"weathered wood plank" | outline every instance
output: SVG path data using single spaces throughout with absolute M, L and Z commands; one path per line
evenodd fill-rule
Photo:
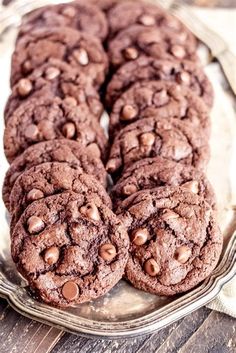
M 179 353 L 196 353 L 196 347 L 198 352 L 205 353 L 211 352 L 212 353 L 236 353 L 236 320 L 226 315 L 216 312 L 212 312 L 209 316 L 204 322 L 186 343 L 179 351 Z
M 17 352 L 26 353 L 36 353 L 49 352 L 62 336 L 63 332 L 57 329 L 41 324 L 29 319 L 22 316 L 16 312 L 8 305 L 6 301 L 0 299 L 0 353 L 10 353 Z

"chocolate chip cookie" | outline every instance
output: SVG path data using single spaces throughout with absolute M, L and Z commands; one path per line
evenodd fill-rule
M 51 5 L 39 8 L 30 13 L 23 17 L 22 23 L 19 32 L 19 36 L 25 35 L 29 33 L 36 28 L 55 27 L 65 26 L 73 28 L 97 37 L 102 40 L 106 38 L 108 31 L 108 26 L 106 18 L 102 11 L 101 11 L 96 7 L 90 4 L 86 4 L 85 2 L 72 2 L 68 4 Z
M 179 37 L 181 41 L 186 43 L 190 46 L 196 47 L 196 40 L 190 31 L 175 17 L 171 15 L 161 7 L 143 2 L 133 1 L 127 1 L 118 4 L 111 9 L 108 13 L 108 20 L 110 36 L 113 37 L 119 32 L 133 25 L 138 24 L 142 25 L 148 28 L 154 26 L 159 28 L 162 30 Z
M 68 102 L 57 97 L 43 97 L 39 98 L 32 98 L 26 102 L 21 104 L 11 117 L 8 118 L 4 134 L 4 145 L 5 155 L 10 163 L 27 148 L 32 145 L 44 141 L 58 139 L 65 139 L 78 140 L 84 147 L 97 144 L 97 151 L 102 158 L 106 158 L 107 141 L 103 130 L 99 124 L 89 112 L 86 104 L 81 104 L 75 107 Z
M 97 38 L 86 33 L 67 27 L 49 28 L 36 29 L 25 35 L 19 39 L 12 57 L 11 82 L 11 87 L 21 79 L 27 77 L 30 73 L 41 65 L 45 63 L 51 58 L 58 59 L 67 63 L 86 75 L 97 88 L 103 83 L 108 66 L 107 56 L 100 42 Z
M 203 99 L 208 107 L 212 107 L 213 103 L 213 89 L 211 84 L 204 72 L 202 68 L 187 60 L 179 61 L 168 59 L 170 60 L 160 60 L 145 56 L 141 56 L 137 59 L 129 62 L 120 67 L 112 77 L 107 87 L 106 96 L 106 105 L 111 108 L 115 102 L 121 95 L 124 92 L 131 87 L 131 85 L 139 81 L 146 80 L 157 80 L 172 81 L 180 85 L 190 88 L 192 92 L 193 92 Z
M 93 148 L 96 152 L 96 146 L 91 145 L 85 149 L 79 142 L 65 139 L 63 140 L 54 140 L 43 142 L 33 145 L 28 148 L 12 162 L 5 176 L 3 187 L 3 200 L 7 209 L 10 210 L 10 204 L 9 200 L 11 191 L 18 177 L 24 172 L 42 163 L 55 162 L 66 163 L 74 168 L 82 169 L 84 173 L 94 176 L 104 187 L 107 187 L 107 174 L 101 161 L 94 152 Z
M 131 195 L 139 191 L 165 186 L 180 186 L 184 189 L 204 197 L 207 202 L 214 208 L 216 208 L 216 201 L 214 192 L 212 187 L 204 173 L 192 167 L 170 160 L 160 157 L 156 157 L 154 158 L 146 158 L 135 163 L 125 170 L 121 177 L 112 189 L 111 193 L 114 209 L 116 209 L 120 205 L 122 201 Z
M 68 193 L 64 193 L 36 201 L 27 207 L 14 229 L 12 236 L 12 256 L 20 273 L 28 280 L 31 290 L 35 292 L 41 300 L 54 306 L 65 307 L 95 299 L 105 294 L 122 278 L 128 255 L 129 241 L 125 227 L 114 213 L 95 195 L 88 195 Z
M 15 84 L 13 88 L 5 109 L 5 120 L 24 102 L 30 98 L 35 97 L 47 96 L 48 94 L 52 94 L 61 98 L 70 101 L 72 105 L 76 106 L 77 105 L 86 103 L 91 113 L 99 119 L 103 111 L 103 107 L 98 94 L 88 78 L 80 71 L 72 67 L 68 64 L 58 59 L 49 58 L 47 62 L 34 70 L 27 78 L 22 78 Z
M 67 191 L 71 191 L 87 195 L 90 194 L 97 194 L 106 205 L 111 208 L 111 201 L 104 187 L 93 176 L 83 173 L 82 169 L 74 167 L 67 163 L 51 162 L 53 163 L 44 163 L 31 168 L 20 175 L 13 186 L 10 197 L 10 212 L 12 216 L 11 227 L 14 227 L 20 216 L 29 204 L 39 199 L 40 199 Z
M 188 166 L 192 166 L 198 169 L 204 169 L 209 159 L 209 146 L 206 138 L 201 129 L 196 127 L 194 131 L 184 122 L 176 119 L 170 119 L 147 118 L 136 122 L 122 129 L 119 134 L 115 137 L 110 153 L 109 159 L 107 165 L 107 171 L 117 178 L 122 170 L 128 167 L 135 162 L 144 158 L 160 156 L 167 159 L 182 163 Z
M 210 126 L 209 112 L 207 107 L 202 100 L 202 99 L 195 95 L 190 88 L 184 87 L 171 82 L 163 81 L 141 81 L 136 83 L 129 89 L 121 95 L 121 96 L 115 103 L 112 109 L 109 122 L 109 131 L 112 138 L 120 129 L 137 120 L 152 117 L 165 118 L 174 118 L 186 122 L 190 122 L 193 130 L 200 127 L 209 138 Z
M 182 62 L 185 59 L 194 61 L 196 65 L 200 62 L 196 53 L 196 43 L 191 44 L 187 42 L 185 36 L 183 38 L 177 34 L 171 33 L 162 28 L 154 27 L 147 27 L 143 25 L 133 25 L 120 32 L 109 42 L 108 49 L 108 54 L 111 64 L 114 68 L 118 68 L 125 63 L 136 59 L 142 55 L 147 55 L 157 59 L 174 59 Z
M 123 202 L 119 215 L 127 228 L 131 243 L 129 251 L 129 258 L 126 269 L 126 276 L 133 286 L 154 294 L 169 296 L 188 291 L 209 276 L 217 264 L 222 248 L 222 236 L 214 218 L 214 212 L 206 201 L 201 197 L 177 187 L 164 187 L 156 189 L 143 191 L 131 196 Z

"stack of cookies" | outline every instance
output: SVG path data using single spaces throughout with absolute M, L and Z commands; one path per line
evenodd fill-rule
M 108 28 L 105 16 L 97 7 L 80 2 L 76 2 L 66 5 L 49 6 L 35 11 L 23 19 L 12 58 L 11 81 L 12 92 L 5 109 L 5 127 L 4 142 L 5 154 L 10 164 L 5 180 L 3 191 L 4 202 L 11 216 L 10 224 L 12 257 L 20 273 L 27 279 L 31 291 L 44 302 L 63 307 L 92 300 L 106 293 L 122 278 L 128 255 L 129 239 L 125 228 L 112 210 L 111 200 L 106 191 L 107 183 L 107 174 L 103 163 L 107 157 L 107 138 L 99 123 L 103 109 L 100 96 L 100 90 L 108 70 L 108 60 L 102 43 L 107 35 Z
M 222 249 L 222 237 L 215 219 L 216 202 L 214 193 L 205 173 L 209 157 L 210 118 L 209 113 L 213 103 L 213 90 L 200 64 L 197 54 L 197 40 L 178 20 L 156 6 L 140 2 L 121 2 L 108 11 L 108 21 L 110 28 L 108 43 L 108 55 L 110 60 L 112 75 L 106 91 L 106 105 L 110 112 L 109 132 L 111 147 L 106 170 L 113 175 L 115 184 L 111 192 L 114 209 L 127 228 L 131 243 L 125 275 L 132 285 L 148 292 L 160 295 L 173 295 L 191 289 L 208 276 L 217 264 Z
M 11 82 L 12 92 L 5 109 L 5 124 L 4 145 L 6 157 L 10 164 L 3 187 L 3 198 L 11 217 L 10 229 L 13 259 L 20 273 L 27 279 L 31 291 L 44 302 L 63 307 L 92 300 L 108 292 L 124 276 L 137 288 L 160 295 L 173 295 L 191 289 L 208 276 L 217 264 L 222 246 L 222 238 L 215 219 L 216 202 L 213 190 L 204 172 L 209 159 L 210 111 L 213 101 L 212 87 L 200 65 L 197 53 L 197 40 L 180 22 L 158 7 L 142 2 L 109 0 L 89 1 L 78 0 L 72 3 L 43 7 L 27 15 L 21 25 L 12 59 Z M 99 121 L 104 109 L 103 104 L 110 115 L 109 128 L 109 144 Z M 115 182 L 111 191 L 112 201 L 107 193 L 107 173 L 103 163 Z

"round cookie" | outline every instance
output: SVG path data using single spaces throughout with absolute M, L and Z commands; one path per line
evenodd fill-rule
M 120 32 L 109 42 L 108 49 L 108 54 L 111 64 L 114 68 L 118 68 L 125 63 L 136 59 L 142 55 L 150 56 L 156 59 L 173 59 L 181 61 L 186 60 L 190 60 L 194 61 L 196 65 L 199 64 L 199 59 L 196 53 L 196 45 L 195 41 L 191 44 L 177 34 L 168 32 L 164 28 L 152 27 L 146 27 L 143 25 L 133 25 Z
M 210 275 L 217 264 L 222 248 L 223 239 L 214 217 L 214 212 L 206 201 L 197 195 L 183 190 L 178 187 L 164 187 L 156 189 L 143 191 L 131 196 L 122 203 L 122 208 L 117 212 L 127 228 L 131 243 L 129 251 L 129 258 L 125 273 L 128 280 L 137 288 L 154 294 L 170 296 L 190 290 Z
M 74 107 L 71 103 L 66 100 L 62 100 L 58 97 L 43 97 L 39 98 L 32 98 L 26 102 L 21 104 L 11 117 L 8 118 L 4 134 L 4 145 L 5 155 L 10 163 L 27 148 L 36 143 L 49 140 L 60 139 L 66 139 L 76 140 L 86 147 L 92 144 L 97 148 L 97 154 L 105 159 L 106 157 L 107 140 L 103 130 L 94 117 L 90 114 L 86 103 Z
M 27 78 L 23 78 L 16 83 L 12 89 L 12 92 L 8 100 L 5 110 L 5 120 L 24 102 L 33 97 L 49 96 L 47 94 L 52 94 L 63 99 L 67 98 L 72 104 L 77 105 L 86 103 L 91 113 L 99 119 L 103 111 L 103 107 L 97 92 L 87 77 L 77 69 L 73 68 L 68 64 L 60 60 L 51 58 L 44 64 L 34 70 Z
M 192 167 L 170 160 L 160 157 L 153 158 L 146 158 L 135 163 L 125 170 L 121 177 L 111 190 L 111 196 L 114 209 L 117 209 L 123 200 L 124 200 L 131 195 L 139 191 L 165 186 L 179 186 L 202 197 L 214 208 L 216 208 L 216 198 L 212 187 L 204 173 Z
M 111 208 L 111 200 L 103 186 L 93 176 L 83 173 L 82 169 L 74 167 L 67 163 L 50 162 L 52 163 L 44 163 L 31 168 L 20 175 L 14 184 L 10 196 L 10 212 L 12 216 L 11 225 L 13 228 L 21 215 L 28 205 L 37 200 L 40 199 L 67 191 L 72 191 L 76 193 L 89 194 L 97 194 L 106 205 Z
M 2 194 L 4 203 L 7 209 L 10 210 L 9 200 L 11 191 L 18 177 L 24 172 L 34 167 L 43 163 L 54 162 L 66 163 L 74 168 L 82 169 L 84 173 L 94 176 L 104 187 L 107 187 L 107 174 L 101 160 L 93 152 L 93 146 L 84 148 L 79 142 L 65 139 L 63 140 L 54 140 L 42 142 L 31 146 L 25 150 L 22 154 L 17 157 L 10 166 L 5 176 Z
M 201 129 L 195 127 L 194 131 L 186 123 L 176 119 L 169 119 L 148 118 L 138 121 L 122 129 L 119 134 L 115 137 L 107 164 L 107 171 L 112 174 L 115 178 L 119 177 L 122 170 L 128 167 L 135 162 L 144 158 L 160 156 L 167 159 L 182 163 L 188 166 L 192 166 L 198 169 L 204 169 L 208 163 L 209 157 L 209 147 L 208 142 Z
M 197 47 L 196 40 L 191 32 L 175 17 L 171 15 L 166 11 L 162 8 L 156 5 L 143 2 L 130 1 L 127 1 L 119 3 L 110 10 L 107 16 L 108 20 L 110 36 L 113 37 L 119 32 L 127 28 L 137 24 L 142 25 L 148 28 L 154 26 L 159 28 L 162 30 L 179 37 L 181 41 L 185 42 L 188 45 Z
M 48 28 L 36 29 L 20 38 L 17 43 L 12 57 L 11 78 L 11 87 L 15 84 L 22 78 L 27 77 L 32 71 L 48 61 L 51 58 L 58 59 L 67 63 L 86 75 L 97 88 L 104 82 L 105 77 L 108 67 L 108 63 L 107 56 L 99 40 L 93 36 L 86 33 L 75 30 L 68 27 Z
M 136 82 L 144 80 L 155 80 L 172 81 L 183 86 L 188 87 L 197 95 L 202 98 L 208 107 L 212 107 L 213 103 L 213 88 L 203 69 L 192 62 L 187 60 L 179 61 L 168 59 L 170 60 L 160 60 L 145 56 L 141 56 L 137 59 L 126 63 L 117 70 L 112 77 L 107 87 L 106 94 L 106 104 L 111 108 L 117 99 Z
M 165 119 L 168 118 L 174 118 L 186 122 L 190 122 L 193 130 L 200 127 L 208 138 L 210 133 L 210 121 L 208 108 L 201 99 L 193 93 L 189 88 L 178 85 L 175 83 L 164 81 L 140 81 L 131 86 L 131 88 L 124 92 L 114 105 L 111 112 L 109 122 L 109 132 L 112 139 L 115 133 L 132 122 L 143 118 L 156 117 Z
M 19 33 L 19 37 L 20 37 L 29 33 L 36 28 L 55 27 L 65 26 L 73 28 L 89 34 L 99 38 L 100 40 L 104 40 L 106 38 L 108 31 L 108 26 L 106 18 L 102 11 L 101 11 L 96 7 L 90 4 L 86 4 L 85 2 L 71 2 L 70 4 L 66 4 L 50 5 L 35 10 L 28 14 L 23 17 L 22 23 L 20 27 Z
M 12 256 L 20 273 L 28 280 L 31 290 L 35 292 L 41 300 L 54 306 L 65 307 L 95 299 L 105 294 L 122 278 L 128 255 L 129 241 L 125 227 L 118 218 L 101 200 L 97 195 L 88 195 L 69 193 L 64 193 L 36 201 L 27 207 L 16 225 L 12 234 Z

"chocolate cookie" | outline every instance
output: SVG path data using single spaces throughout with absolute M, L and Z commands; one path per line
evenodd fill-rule
M 204 72 L 203 69 L 190 61 L 185 60 L 181 61 L 171 60 L 160 60 L 145 56 L 140 56 L 139 58 L 125 64 L 119 68 L 113 76 L 107 87 L 106 100 L 107 105 L 111 108 L 115 102 L 121 95 L 124 92 L 131 87 L 131 85 L 139 81 L 146 80 L 157 80 L 172 81 L 183 86 L 188 87 L 196 94 L 203 99 L 208 107 L 212 107 L 213 103 L 213 89 L 211 84 Z
M 84 302 L 100 297 L 109 291 L 122 277 L 127 260 L 129 243 L 125 228 L 114 213 L 95 195 L 86 195 L 70 193 L 59 194 L 36 201 L 27 207 L 14 229 L 12 236 L 12 255 L 18 269 L 24 277 L 28 280 L 30 288 L 45 302 L 58 307 L 65 307 Z
M 52 58 L 38 68 L 37 68 L 26 78 L 21 79 L 15 84 L 13 88 L 5 109 L 5 121 L 19 106 L 23 102 L 33 97 L 39 97 L 52 94 L 63 99 L 67 98 L 69 100 L 75 105 L 84 104 L 86 103 L 91 113 L 99 119 L 103 111 L 103 107 L 101 103 L 99 95 L 87 77 L 77 69 L 73 68 L 68 64 L 60 60 Z
M 27 77 L 32 71 L 48 61 L 51 58 L 58 59 L 67 63 L 86 75 L 97 88 L 103 83 L 108 66 L 107 56 L 99 40 L 96 38 L 87 34 L 68 27 L 60 27 L 58 28 L 48 28 L 36 29 L 25 35 L 19 39 L 12 57 L 11 87 L 21 79 Z
M 207 202 L 214 208 L 216 207 L 216 201 L 214 191 L 205 174 L 192 167 L 160 157 L 156 157 L 154 158 L 147 158 L 139 161 L 133 164 L 128 168 L 127 168 L 113 188 L 111 193 L 114 209 L 118 207 L 124 199 L 137 192 L 147 189 L 151 189 L 164 186 L 180 186 L 185 189 L 198 195 L 204 197 Z
M 196 42 L 191 43 L 177 34 L 171 33 L 163 28 L 153 27 L 147 27 L 143 25 L 133 25 L 128 28 L 120 32 L 109 42 L 108 49 L 108 56 L 113 67 L 117 68 L 125 63 L 136 59 L 143 54 L 150 56 L 156 59 L 173 59 L 181 61 L 185 60 L 185 59 L 194 61 L 196 65 L 199 61 L 196 52 Z
M 119 177 L 120 173 L 123 169 L 128 167 L 135 162 L 144 158 L 160 156 L 167 159 L 200 169 L 204 169 L 209 159 L 209 146 L 206 138 L 201 129 L 192 130 L 186 123 L 176 119 L 169 119 L 147 118 L 136 122 L 122 129 L 115 139 L 111 148 L 109 159 L 107 165 L 107 171 L 112 174 L 115 178 Z
M 217 264 L 222 248 L 222 236 L 214 218 L 214 212 L 206 201 L 197 195 L 183 190 L 177 187 L 164 187 L 137 193 L 131 196 L 123 202 L 119 215 L 127 228 L 131 243 L 129 251 L 129 258 L 126 269 L 126 277 L 135 287 L 156 294 L 169 296 L 188 291 L 209 276 Z
M 4 143 L 5 155 L 10 163 L 29 146 L 42 141 L 66 138 L 79 141 L 85 147 L 93 144 L 97 144 L 97 151 L 102 158 L 106 158 L 107 141 L 103 130 L 99 124 L 90 113 L 86 104 L 74 107 L 69 100 L 62 100 L 58 97 L 43 97 L 39 98 L 32 98 L 26 102 L 21 104 L 11 117 L 8 118 L 4 134 Z
M 141 81 L 134 84 L 130 89 L 123 93 L 119 99 L 115 103 L 112 109 L 109 122 L 109 130 L 111 138 L 114 137 L 115 133 L 132 122 L 141 119 L 152 117 L 163 118 L 174 118 L 186 122 L 190 122 L 193 130 L 200 127 L 209 138 L 210 130 L 210 122 L 208 109 L 201 98 L 197 97 L 189 88 L 178 85 L 175 83 L 164 81 Z
M 68 4 L 51 5 L 39 8 L 30 13 L 23 17 L 22 23 L 20 28 L 19 35 L 20 36 L 26 35 L 36 28 L 51 27 L 56 27 L 65 26 L 73 28 L 97 37 L 102 40 L 106 38 L 108 31 L 108 26 L 106 18 L 102 11 L 101 11 L 96 7 L 90 4 L 86 4 L 85 2 L 72 2 Z
M 160 28 L 160 29 L 180 38 L 181 41 L 186 43 L 196 48 L 196 40 L 189 30 L 175 17 L 171 15 L 166 11 L 162 8 L 156 5 L 150 4 L 143 2 L 129 1 L 119 3 L 110 10 L 108 14 L 108 20 L 110 36 L 113 37 L 119 32 L 133 25 L 138 24 L 142 25 L 148 28 L 154 26 Z
M 104 187 L 93 176 L 83 173 L 82 169 L 74 167 L 67 163 L 51 162 L 53 163 L 44 163 L 31 168 L 20 175 L 14 184 L 10 197 L 10 212 L 12 216 L 11 225 L 13 228 L 20 216 L 29 204 L 39 199 L 40 199 L 67 191 L 72 191 L 76 193 L 80 193 L 85 195 L 92 194 L 97 194 L 106 205 L 111 208 L 111 201 Z
M 85 174 L 93 175 L 105 188 L 107 185 L 107 174 L 101 161 L 93 151 L 94 146 L 91 145 L 85 149 L 79 142 L 65 139 L 63 140 L 55 140 L 43 142 L 33 145 L 28 148 L 12 162 L 5 176 L 3 187 L 3 200 L 7 209 L 10 210 L 9 200 L 11 191 L 18 177 L 24 172 L 42 163 L 53 162 L 67 163 L 74 168 L 82 169 Z

